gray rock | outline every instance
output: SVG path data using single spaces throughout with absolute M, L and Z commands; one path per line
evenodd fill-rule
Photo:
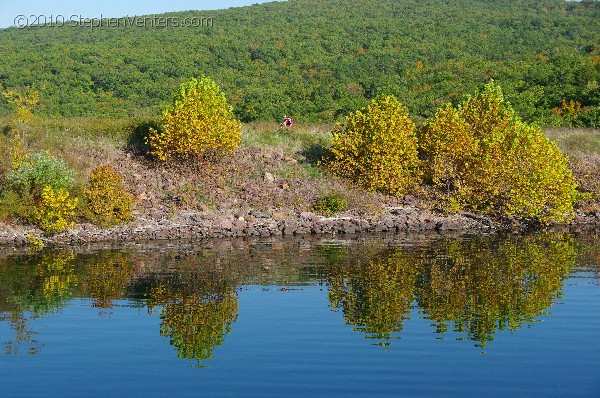
M 311 220 L 316 219 L 318 219 L 318 216 L 315 214 L 311 212 L 301 212 L 300 214 L 300 218 Z
M 259 210 L 252 210 L 248 213 L 251 215 L 257 218 L 271 218 L 272 214 L 271 213 Z
M 275 179 L 273 175 L 271 173 L 267 172 L 265 172 L 264 177 L 264 181 L 268 183 L 273 183 Z
M 298 230 L 299 226 L 297 222 L 290 220 L 284 220 L 283 223 L 283 230 L 282 230 L 285 235 L 292 235 Z
M 233 228 L 233 224 L 231 220 L 226 219 L 221 222 L 219 226 L 224 229 L 229 230 L 230 230 Z

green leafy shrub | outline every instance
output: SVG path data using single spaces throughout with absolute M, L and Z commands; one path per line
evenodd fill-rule
M 348 206 L 348 202 L 346 198 L 342 196 L 339 192 L 333 192 L 324 196 L 318 200 L 313 209 L 316 213 L 321 214 L 325 216 L 334 216 L 341 211 L 345 210 Z
M 63 159 L 54 157 L 48 151 L 43 151 L 28 155 L 21 163 L 18 167 L 8 172 L 6 176 L 7 186 L 13 190 L 23 194 L 28 193 L 39 193 L 43 187 L 48 186 L 52 188 L 56 191 L 61 190 L 69 190 L 73 188 L 75 184 L 75 171 L 70 168 Z
M 123 178 L 114 168 L 109 165 L 100 165 L 93 170 L 87 184 L 83 190 L 83 195 L 86 200 L 87 207 L 91 214 L 91 218 L 95 220 L 102 225 L 110 225 L 125 221 L 131 218 L 131 210 L 133 203 L 133 197 L 124 189 L 123 182 Z
M 439 110 L 433 119 L 425 125 L 419 141 L 422 156 L 425 178 L 436 187 L 446 189 L 455 201 L 466 207 L 479 211 L 527 219 L 537 218 L 543 221 L 561 221 L 573 216 L 573 203 L 577 196 L 572 175 L 567 166 L 567 158 L 561 153 L 556 144 L 548 139 L 539 128 L 522 122 L 505 100 L 500 87 L 492 81 L 485 86 L 484 90 L 468 97 L 457 108 L 447 105 Z
M 46 186 L 42 188 L 39 200 L 36 206 L 34 214 L 33 221 L 40 226 L 45 233 L 50 234 L 62 231 L 74 225 L 73 219 L 75 215 L 75 209 L 78 202 L 78 198 L 69 199 L 69 192 L 60 188 L 55 191 L 51 186 Z
M 330 150 L 332 157 L 329 163 L 329 167 L 335 174 L 348 178 L 369 190 L 376 190 L 390 193 L 396 195 L 402 195 L 413 185 L 418 183 L 420 179 L 420 174 L 415 127 L 408 114 L 408 109 L 404 106 L 393 96 L 380 96 L 370 102 L 368 106 L 349 115 L 345 126 L 338 124 L 334 130 L 332 144 Z
M 586 110 L 581 114 L 578 120 L 580 126 L 587 126 L 596 128 L 600 128 L 600 106 L 596 106 Z
M 232 107 L 228 104 L 225 96 L 214 81 L 207 77 L 199 79 L 192 79 L 182 84 L 173 99 L 172 104 L 163 111 L 162 129 L 150 128 L 147 140 L 150 147 L 150 154 L 163 161 L 171 157 L 178 157 L 182 158 L 193 157 L 210 158 L 230 154 L 238 147 L 241 140 L 241 123 L 234 117 Z
M 70 168 L 63 159 L 54 157 L 47 150 L 27 155 L 18 166 L 7 173 L 6 178 L 6 186 L 2 194 L 3 203 L 0 207 L 3 217 L 12 218 L 18 218 L 38 225 L 45 233 L 50 234 L 62 231 L 73 225 L 74 212 L 77 205 L 78 199 L 69 198 L 69 191 L 75 187 L 75 171 Z

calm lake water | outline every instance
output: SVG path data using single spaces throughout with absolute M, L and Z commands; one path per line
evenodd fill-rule
M 82 247 L 24 255 L 0 253 L 0 397 L 41 397 L 344 396 L 600 397 L 600 235 L 541 234 L 523 237 L 458 237 L 427 235 L 389 235 L 348 239 L 321 239 L 209 241 L 174 245 L 133 244 L 116 248 Z

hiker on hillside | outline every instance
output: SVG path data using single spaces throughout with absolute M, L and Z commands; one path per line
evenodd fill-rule
M 284 114 L 283 120 L 279 125 L 279 127 L 291 128 L 292 127 L 294 123 L 292 118 L 285 115 Z

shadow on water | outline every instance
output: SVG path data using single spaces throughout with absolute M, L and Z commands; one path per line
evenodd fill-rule
M 401 334 L 416 307 L 430 323 L 433 333 L 444 334 L 450 331 L 475 342 L 477 347 L 486 347 L 500 329 L 514 331 L 546 314 L 562 293 L 563 281 L 581 260 L 595 264 L 597 277 L 599 249 L 589 241 L 569 235 L 544 233 L 534 236 L 500 238 L 492 236 L 463 239 L 444 237 L 402 242 L 377 239 L 356 242 L 331 240 L 313 244 L 296 240 L 251 241 L 240 244 L 209 241 L 199 246 L 167 247 L 160 249 L 129 248 L 83 251 L 46 251 L 35 254 L 0 258 L 0 321 L 9 324 L 13 336 L 2 342 L 5 354 L 38 354 L 43 348 L 43 336 L 30 329 L 29 320 L 57 313 L 73 298 L 88 298 L 101 315 L 110 316 L 121 300 L 127 300 L 129 306 L 146 307 L 149 312 L 161 315 L 157 331 L 175 347 L 179 357 L 197 361 L 199 366 L 212 357 L 214 348 L 223 344 L 238 316 L 238 287 L 245 285 L 275 285 L 306 284 L 327 286 L 330 307 L 341 312 L 345 323 L 377 345 L 390 346 Z

